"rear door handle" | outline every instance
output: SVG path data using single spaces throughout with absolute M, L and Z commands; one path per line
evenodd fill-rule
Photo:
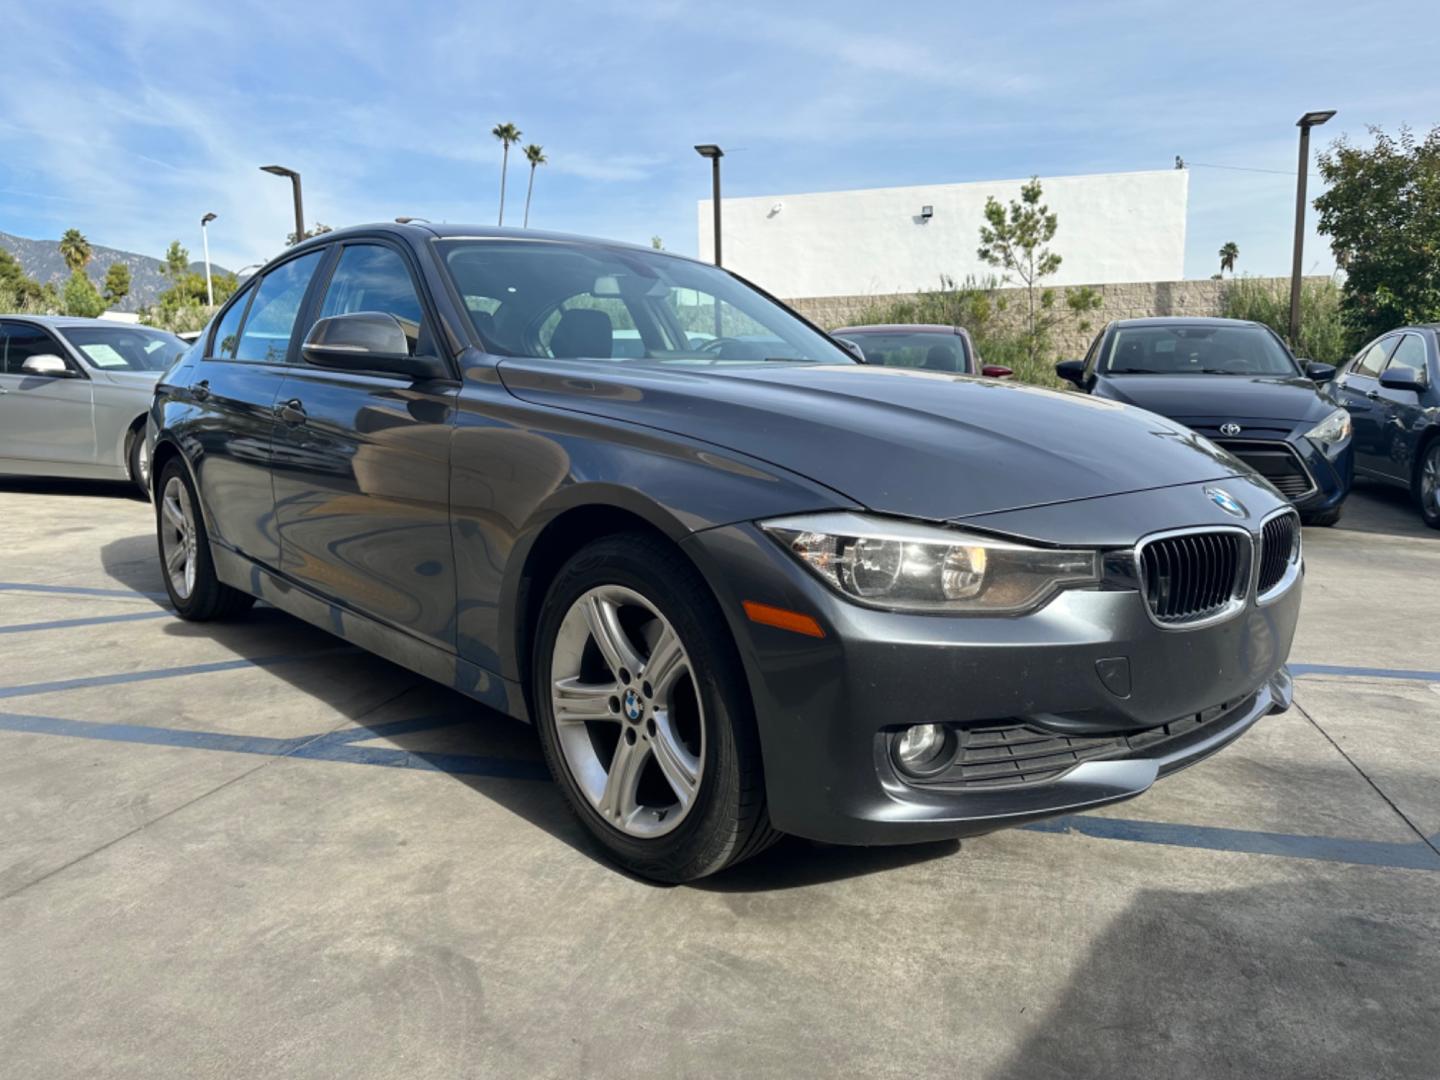
M 206 400 L 210 397 L 209 380 L 202 380 L 191 387 L 191 394 L 194 400 L 202 402 Z
M 1371 400 L 1379 399 L 1380 395 L 1377 390 L 1372 389 L 1365 392 L 1365 397 Z
M 292 399 L 277 406 L 276 413 L 283 422 L 294 425 L 302 424 L 306 421 L 307 417 L 303 404 L 299 399 Z

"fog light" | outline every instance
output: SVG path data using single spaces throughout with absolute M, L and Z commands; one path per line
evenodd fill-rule
M 939 724 L 921 724 L 909 727 L 902 732 L 895 743 L 895 756 L 898 766 L 904 771 L 913 775 L 920 775 L 932 770 L 946 746 L 947 741 L 945 729 Z

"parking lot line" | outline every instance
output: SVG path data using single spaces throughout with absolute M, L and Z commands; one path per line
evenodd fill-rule
M 418 717 L 386 724 L 283 739 L 140 725 L 103 723 L 25 714 L 0 713 L 0 730 L 12 732 L 407 769 L 459 775 L 535 781 L 550 780 L 544 762 L 532 759 L 449 753 L 414 752 L 391 747 L 356 745 L 373 739 L 452 726 L 463 721 L 457 718 Z M 1440 872 L 1439 836 L 1407 843 L 1307 835 L 1083 815 L 1070 815 L 1022 826 L 1025 831 L 1052 834 L 1077 834 L 1096 839 L 1331 862 L 1374 867 Z
M 91 687 L 134 683 L 255 667 L 264 668 L 308 661 L 324 657 L 357 653 L 361 651 L 352 646 L 343 645 L 301 653 L 221 661 L 174 667 L 65 679 L 0 688 L 0 699 L 60 692 Z
M 137 621 L 166 617 L 173 617 L 173 613 L 167 610 L 149 611 L 38 622 L 5 626 L 0 626 L 0 634 L 11 634 L 50 630 L 59 630 L 114 623 Z
M 1292 663 L 1289 666 L 1293 676 L 1314 675 L 1329 675 L 1347 677 L 1395 679 L 1431 682 L 1440 682 L 1440 671 L 1362 667 L 1339 665 Z
M 148 592 L 136 590 L 24 583 L 20 582 L 0 582 L 0 591 L 32 592 L 82 596 L 110 597 L 131 599 L 135 598 L 168 601 L 168 595 L 162 592 Z

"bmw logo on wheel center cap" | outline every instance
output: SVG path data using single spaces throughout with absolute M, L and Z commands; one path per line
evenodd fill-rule
M 639 720 L 643 714 L 643 704 L 635 691 L 631 689 L 626 691 L 623 700 L 623 709 L 627 718 L 633 722 Z
M 1214 504 L 1227 514 L 1236 517 L 1246 517 L 1247 511 L 1242 504 L 1223 489 L 1215 487 L 1206 487 L 1204 491 Z

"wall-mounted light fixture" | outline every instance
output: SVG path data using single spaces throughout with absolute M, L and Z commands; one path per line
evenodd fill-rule
M 920 217 L 921 221 L 927 223 L 930 221 L 934 213 L 932 205 L 925 205 L 921 207 Z

